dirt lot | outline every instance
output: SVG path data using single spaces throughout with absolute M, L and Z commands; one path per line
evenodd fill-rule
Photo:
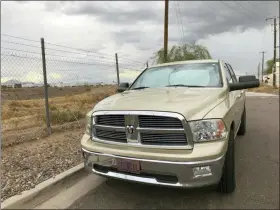
M 85 115 L 97 102 L 110 95 L 114 94 L 116 90 L 116 86 L 106 86 L 102 87 L 69 87 L 60 89 L 56 88 L 50 88 L 50 96 L 56 96 L 49 99 L 53 134 L 48 137 L 45 126 L 43 91 L 38 88 L 28 88 L 9 90 L 2 90 L 2 98 L 1 102 L 2 108 L 2 143 L 1 176 L 1 202 L 6 199 L 23 191 L 32 188 L 39 183 L 60 173 L 82 162 L 79 143 L 85 128 Z M 17 96 L 19 100 L 12 100 Z
M 256 88 L 248 89 L 249 92 L 253 92 L 266 93 L 279 95 L 279 87 L 275 88 L 271 86 L 265 84 L 261 84 L 260 87 Z
M 2 100 L 18 100 L 37 99 L 43 99 L 44 97 L 44 88 L 42 87 L 35 87 L 33 88 L 2 88 L 1 92 L 2 96 Z M 49 87 L 48 89 L 49 97 L 55 97 L 68 96 L 80 94 L 90 91 L 89 90 L 93 88 L 89 86 L 77 86 L 75 87 Z M 100 87 L 102 86 L 98 86 L 96 87 Z M 108 86 L 103 86 L 106 87 Z

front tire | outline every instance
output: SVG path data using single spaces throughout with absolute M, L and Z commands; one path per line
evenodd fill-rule
M 241 135 L 241 136 L 245 135 L 246 131 L 246 109 L 244 106 L 244 110 L 241 118 L 241 122 L 237 135 Z
M 230 193 L 234 192 L 236 186 L 235 175 L 235 161 L 234 138 L 234 133 L 232 129 L 229 135 L 228 149 L 226 155 L 224 164 L 223 169 L 222 176 L 218 187 L 218 191 L 224 193 Z

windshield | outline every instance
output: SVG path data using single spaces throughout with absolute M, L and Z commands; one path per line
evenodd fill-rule
M 170 86 L 205 87 L 221 87 L 222 85 L 220 74 L 219 65 L 218 63 L 191 63 L 187 64 L 181 64 L 165 66 L 153 67 L 148 69 L 139 76 L 131 87 L 130 89 L 157 88 Z

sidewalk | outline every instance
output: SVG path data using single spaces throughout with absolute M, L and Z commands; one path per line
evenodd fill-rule
M 80 198 L 84 196 L 89 192 L 101 184 L 105 181 L 105 178 L 99 177 L 92 174 L 88 174 L 87 176 L 70 187 L 64 187 L 64 188 L 60 190 L 60 192 L 51 198 L 40 204 L 35 207 L 34 209 L 65 209 L 69 208 L 72 204 Z

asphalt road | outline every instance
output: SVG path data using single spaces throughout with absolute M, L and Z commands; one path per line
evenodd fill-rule
M 171 209 L 190 209 L 269 209 L 279 209 L 279 98 L 265 97 L 247 97 L 247 132 L 245 136 L 236 138 L 236 177 L 237 187 L 235 192 L 230 195 L 223 195 L 211 189 L 200 189 L 190 190 L 169 188 L 138 184 L 115 180 L 108 180 L 100 185 L 81 199 L 75 202 L 70 208 L 81 209 L 158 209 L 166 208 Z

